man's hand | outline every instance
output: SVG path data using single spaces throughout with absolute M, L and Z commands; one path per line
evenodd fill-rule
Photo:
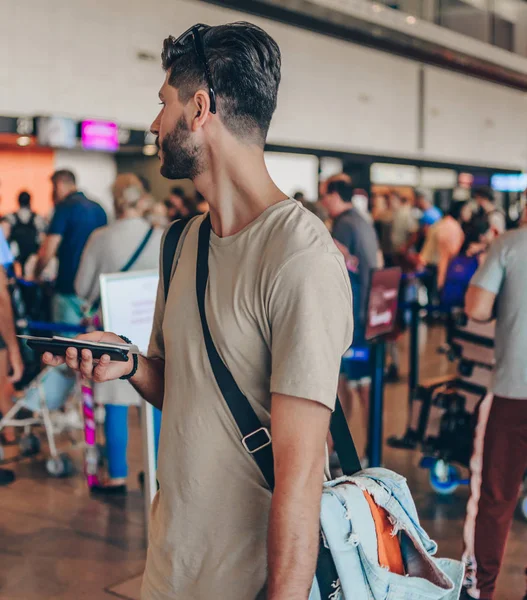
M 133 357 L 130 355 L 127 362 L 111 361 L 109 355 L 103 355 L 98 363 L 94 363 L 93 357 L 90 350 L 83 349 L 80 354 L 76 348 L 71 347 L 67 349 L 65 358 L 60 356 L 55 356 L 48 352 L 43 354 L 43 362 L 47 365 L 55 367 L 65 363 L 73 370 L 81 373 L 83 377 L 90 379 L 98 383 L 115 380 L 130 373 L 133 367 Z M 96 342 L 101 342 L 113 344 L 123 344 L 124 340 L 114 333 L 97 332 L 81 335 L 76 338 L 77 341 Z
M 20 352 L 18 344 L 14 344 L 8 348 L 8 353 L 9 361 L 12 371 L 11 375 L 9 377 L 9 381 L 14 384 L 18 382 L 22 378 L 24 371 L 24 366 L 22 358 Z

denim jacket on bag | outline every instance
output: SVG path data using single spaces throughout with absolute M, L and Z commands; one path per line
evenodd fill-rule
M 465 570 L 458 560 L 432 558 L 438 547 L 420 525 L 415 505 L 404 477 L 383 468 L 365 469 L 353 477 L 341 477 L 324 485 L 321 507 L 321 521 L 324 543 L 330 550 L 339 578 L 334 583 L 331 596 L 322 598 L 316 580 L 308 600 L 458 600 Z M 393 573 L 379 565 L 375 524 L 364 492 L 368 492 L 378 506 L 386 510 L 394 527 L 392 535 L 399 535 L 402 554 L 407 574 L 403 576 Z

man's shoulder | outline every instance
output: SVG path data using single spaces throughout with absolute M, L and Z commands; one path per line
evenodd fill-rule
M 306 209 L 296 201 L 285 201 L 283 206 L 272 214 L 270 219 L 264 221 L 262 230 L 266 239 L 264 251 L 274 262 L 283 263 L 298 254 L 308 251 L 319 251 L 323 252 L 335 248 L 331 236 L 324 223 L 315 215 Z

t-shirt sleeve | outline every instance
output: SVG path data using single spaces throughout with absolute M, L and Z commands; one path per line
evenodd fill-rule
M 272 359 L 271 392 L 317 401 L 333 410 L 335 403 L 341 358 L 351 343 L 353 334 L 352 298 L 349 278 L 342 258 L 338 251 L 306 251 L 290 259 L 280 270 L 271 287 L 268 309 L 271 328 L 271 349 Z
M 68 216 L 68 211 L 67 207 L 62 206 L 59 204 L 56 208 L 53 215 L 51 222 L 48 228 L 48 235 L 59 235 L 63 236 L 67 228 Z
M 499 292 L 504 279 L 506 266 L 506 255 L 502 238 L 494 242 L 485 261 L 479 268 L 471 281 L 471 285 L 477 286 L 497 295 Z

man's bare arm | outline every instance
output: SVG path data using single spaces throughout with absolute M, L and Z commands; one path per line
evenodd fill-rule
M 162 411 L 164 394 L 165 361 L 160 358 L 148 358 L 140 355 L 137 373 L 130 381 L 133 386 L 144 399 L 158 409 Z
M 492 319 L 494 306 L 496 298 L 496 294 L 475 285 L 470 285 L 465 296 L 465 311 L 467 316 L 477 321 L 481 321 L 485 322 Z
M 43 356 L 44 363 L 51 366 L 59 366 L 65 362 L 71 369 L 80 373 L 85 377 L 99 383 L 115 380 L 132 372 L 133 360 L 131 356 L 127 362 L 111 362 L 108 356 L 104 355 L 98 363 L 94 363 L 92 353 L 88 350 L 82 350 L 80 362 L 77 350 L 73 348 L 68 348 L 65 359 L 46 352 Z M 158 409 L 162 410 L 164 391 L 164 373 L 165 361 L 160 358 L 149 358 L 139 355 L 137 372 L 130 381 L 134 387 L 144 399 Z M 75 340 L 123 344 L 123 339 L 116 334 L 104 332 L 95 332 L 79 336 Z
M 271 414 L 275 473 L 275 487 L 271 506 L 268 541 L 268 600 L 306 600 L 309 595 L 315 573 L 319 544 L 319 523 L 320 504 L 324 477 L 325 447 L 331 411 L 321 404 L 308 400 L 273 393 Z
M 57 234 L 51 234 L 46 236 L 39 252 L 37 264 L 35 268 L 35 279 L 39 278 L 46 267 L 49 263 L 56 255 L 62 239 L 62 236 Z

